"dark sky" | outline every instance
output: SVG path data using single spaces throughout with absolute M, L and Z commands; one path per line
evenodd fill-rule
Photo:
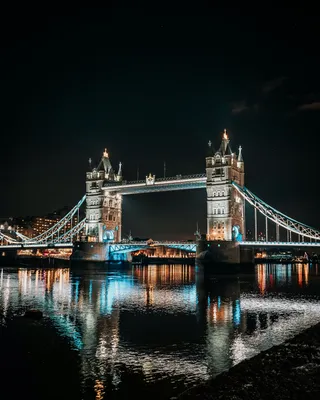
M 304 16 L 303 10 L 291 11 L 277 17 L 262 13 L 255 16 L 241 16 L 241 10 L 217 11 L 204 7 L 190 10 L 146 12 L 140 9 L 78 10 L 71 15 L 36 15 L 40 10 L 25 9 L 17 16 L 13 9 L 2 15 L 1 38 L 1 99 L 0 216 L 40 215 L 66 205 L 73 206 L 84 193 L 88 157 L 98 160 L 106 146 L 114 166 L 122 160 L 125 179 L 135 179 L 138 164 L 141 178 L 150 172 L 162 176 L 164 159 L 167 166 L 167 175 L 204 173 L 206 148 L 209 138 L 218 146 L 223 129 L 228 128 L 232 148 L 242 145 L 246 171 L 246 185 L 268 203 L 298 220 L 320 227 L 319 192 L 320 73 L 318 40 L 320 32 L 318 16 Z M 166 239 L 192 237 L 197 220 L 205 232 L 206 200 L 205 190 L 124 197 L 123 218 L 124 232 L 132 231 L 133 235 Z

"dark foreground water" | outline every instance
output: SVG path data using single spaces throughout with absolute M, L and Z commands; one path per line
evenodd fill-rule
M 43 360 L 44 365 L 52 365 L 49 377 L 48 372 L 39 368 L 39 382 L 49 382 L 62 399 L 92 399 L 157 398 L 170 399 L 187 389 L 230 368 L 237 363 L 289 338 L 320 321 L 320 267 L 301 265 L 257 265 L 253 273 L 237 277 L 231 276 L 208 276 L 196 267 L 182 265 L 135 267 L 123 269 L 119 267 L 107 267 L 98 269 L 92 265 L 83 270 L 63 269 L 44 269 L 0 268 L 0 313 L 3 333 L 14 315 L 22 315 L 27 308 L 36 308 L 44 311 L 44 319 L 41 323 L 41 337 L 34 337 L 41 354 L 35 358 L 30 357 L 30 362 L 40 362 L 41 355 L 50 354 L 50 359 Z M 19 343 L 19 331 L 16 336 L 6 336 L 6 347 L 14 349 Z M 56 347 L 53 354 L 45 352 L 58 341 L 62 344 Z M 32 398 L 32 393 L 25 393 L 26 398 Z

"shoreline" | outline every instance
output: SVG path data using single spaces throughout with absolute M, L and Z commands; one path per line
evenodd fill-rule
M 292 338 L 279 345 L 262 352 L 251 358 L 243 361 L 212 379 L 180 394 L 176 399 L 216 399 L 232 399 L 236 400 L 247 399 L 320 399 L 320 322 Z

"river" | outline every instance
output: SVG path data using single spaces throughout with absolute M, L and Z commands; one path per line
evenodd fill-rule
M 50 269 L 0 267 L 0 310 L 2 330 L 6 329 L 8 322 L 16 316 L 23 315 L 26 309 L 35 308 L 43 311 L 44 317 L 41 323 L 44 328 L 39 339 L 39 347 L 52 346 L 57 336 L 64 346 L 57 346 L 50 356 L 55 376 L 48 377 L 44 371 L 39 373 L 43 382 L 54 380 L 54 387 L 61 394 L 60 398 L 77 399 L 96 399 L 140 397 L 173 398 L 188 388 L 218 374 L 243 360 L 284 341 L 320 321 L 320 266 L 307 264 L 285 265 L 256 265 L 252 273 L 238 276 L 207 275 L 198 267 L 182 265 L 154 265 L 123 268 L 119 266 L 99 267 L 92 264 L 79 269 L 60 268 Z M 15 339 L 11 338 L 8 346 L 15 346 Z M 65 379 L 58 379 L 60 367 Z M 29 362 L 39 362 L 40 356 Z M 68 371 L 73 371 L 68 381 Z

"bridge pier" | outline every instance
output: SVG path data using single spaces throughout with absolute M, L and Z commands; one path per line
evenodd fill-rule
M 70 258 L 71 261 L 84 261 L 107 262 L 128 262 L 132 260 L 131 253 L 114 253 L 110 252 L 110 243 L 88 242 L 76 242 L 73 249 L 73 252 Z
M 254 264 L 254 254 L 252 249 L 244 248 L 241 247 L 238 242 L 232 241 L 226 241 L 210 240 L 202 239 L 197 241 L 197 250 L 196 257 L 197 261 L 203 264 L 212 264 L 212 268 L 216 265 L 225 264 L 233 265 L 238 264 Z

